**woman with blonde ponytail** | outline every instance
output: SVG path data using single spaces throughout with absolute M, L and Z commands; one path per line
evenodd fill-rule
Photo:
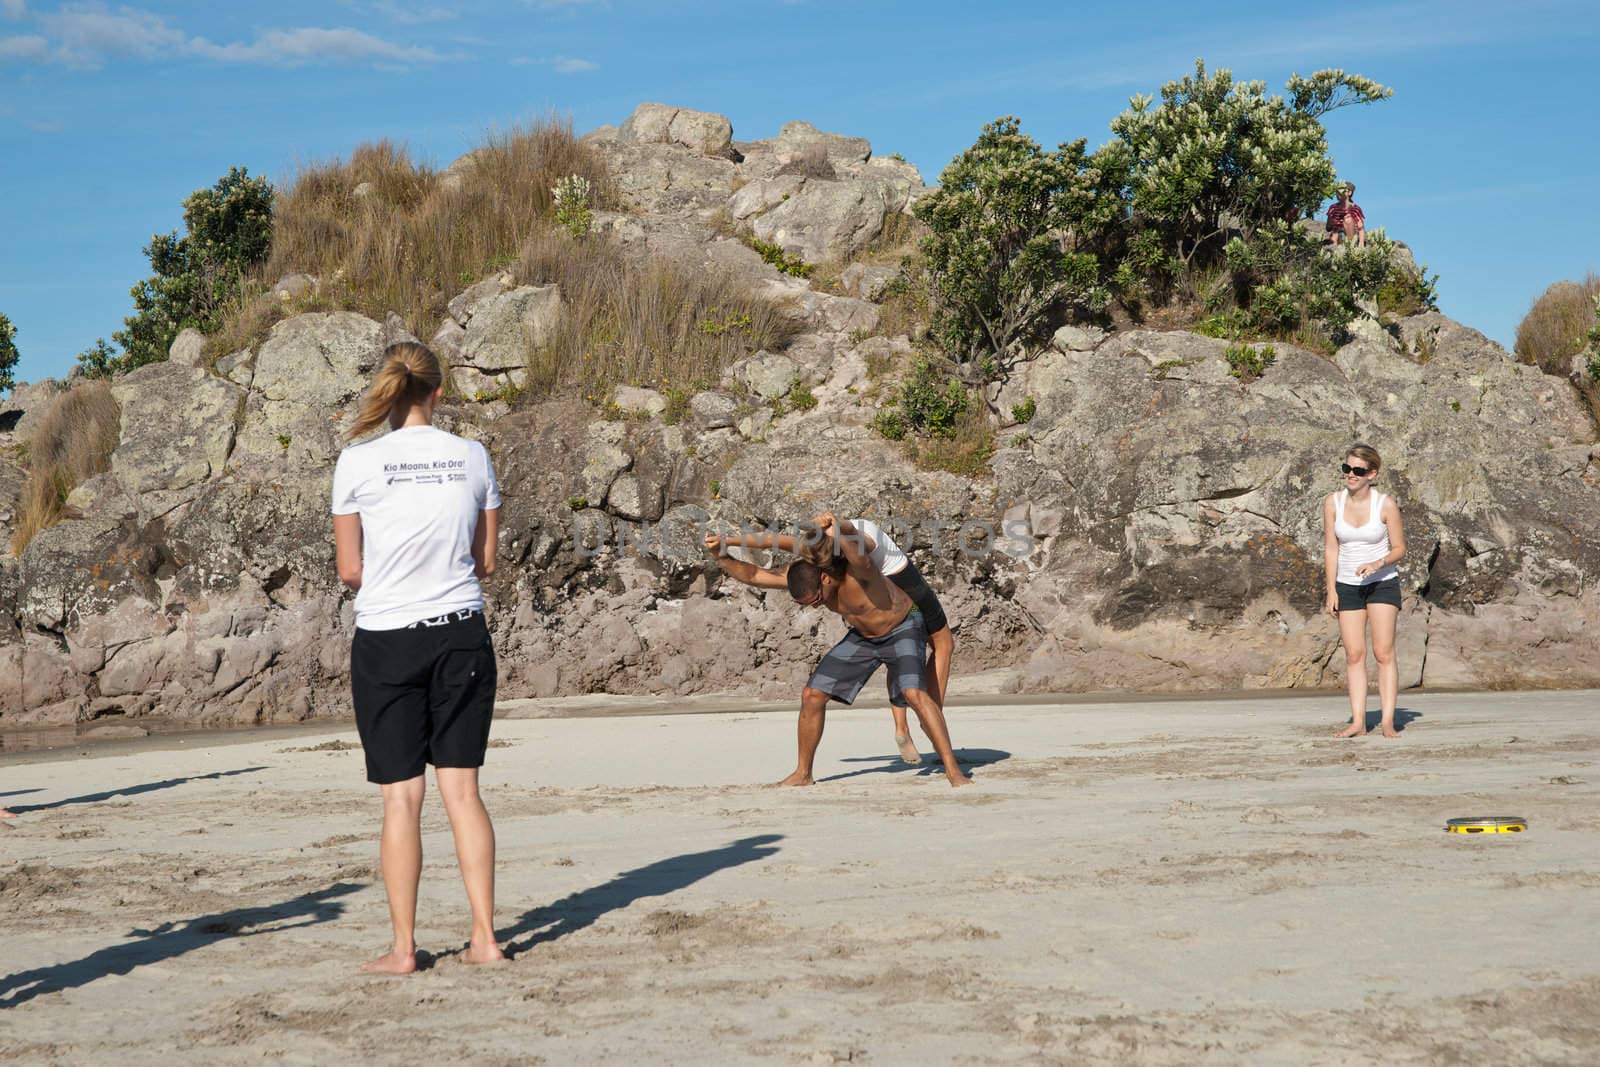
M 492 464 L 482 445 L 432 427 L 433 412 L 443 393 L 443 367 L 423 344 L 406 342 L 388 346 L 349 435 L 355 438 L 387 422 L 391 431 L 373 440 L 343 449 L 335 469 L 332 502 L 337 567 L 340 579 L 356 593 L 350 677 L 357 723 L 365 753 L 368 779 L 381 786 L 384 812 L 379 853 L 394 935 L 391 951 L 361 967 L 368 972 L 403 974 L 416 970 L 415 919 L 422 858 L 420 823 L 427 763 L 434 764 L 471 910 L 471 935 L 463 959 L 472 964 L 504 959 L 493 930 L 495 837 L 479 793 L 478 773 L 485 760 L 497 679 L 495 657 L 484 617 L 480 580 L 493 573 L 500 498 Z

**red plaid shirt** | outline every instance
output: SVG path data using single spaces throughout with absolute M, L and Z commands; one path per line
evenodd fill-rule
M 1330 230 L 1342 230 L 1346 217 L 1351 217 L 1360 226 L 1364 226 L 1364 214 L 1362 210 L 1353 200 L 1348 205 L 1337 201 L 1329 208 L 1327 219 L 1327 225 Z

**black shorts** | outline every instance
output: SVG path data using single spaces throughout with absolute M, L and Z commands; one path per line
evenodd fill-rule
M 484 764 L 497 684 L 496 658 L 482 613 L 438 625 L 378 631 L 357 629 L 352 643 L 351 680 L 357 724 L 366 759 L 368 781 L 383 784 L 404 781 L 422 774 L 429 763 L 437 767 L 476 768 Z
M 1402 604 L 1400 583 L 1397 576 L 1379 581 L 1357 585 L 1335 582 L 1338 611 L 1364 611 L 1369 604 L 1385 604 L 1400 608 Z
M 914 564 L 908 560 L 906 568 L 888 577 L 900 588 L 910 596 L 917 610 L 921 613 L 926 633 L 931 635 L 949 627 L 948 619 L 937 596 L 928 585 Z
M 905 703 L 903 692 L 908 689 L 925 690 L 926 636 L 921 616 L 911 611 L 901 623 L 882 638 L 867 638 L 852 628 L 823 658 L 807 682 L 807 687 L 826 693 L 832 699 L 849 705 L 880 664 L 887 666 L 891 700 L 901 707 Z

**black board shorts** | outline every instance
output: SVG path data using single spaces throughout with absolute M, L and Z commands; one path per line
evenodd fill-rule
M 949 623 L 941 603 L 914 564 L 908 560 L 905 568 L 888 577 L 911 598 L 917 610 L 921 613 L 926 633 L 931 635 L 948 627 Z
M 491 640 L 482 612 L 473 612 L 465 618 L 449 617 L 441 623 L 391 630 L 356 630 L 351 650 L 351 682 L 357 724 L 366 759 L 368 781 L 383 784 L 405 781 L 423 774 L 427 764 L 451 768 L 477 768 L 484 764 L 497 684 L 497 669 Z
M 1357 585 L 1347 583 L 1335 582 L 1338 611 L 1364 611 L 1369 604 L 1382 604 L 1391 605 L 1398 609 L 1402 606 L 1401 589 L 1398 576 L 1374 582 Z

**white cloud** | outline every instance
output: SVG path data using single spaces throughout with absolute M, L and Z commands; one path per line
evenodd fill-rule
M 305 27 L 264 32 L 251 44 L 236 43 L 220 45 L 198 38 L 191 42 L 190 51 L 197 56 L 220 61 L 290 65 L 294 66 L 329 60 L 433 62 L 443 58 L 431 49 L 398 44 L 349 28 L 327 29 Z
M 43 37 L 35 35 L 24 35 L 0 38 L 0 61 L 9 59 L 22 60 L 40 60 L 49 54 L 49 42 Z
M 33 35 L 0 39 L 0 58 L 48 61 L 75 68 L 92 69 L 113 58 L 149 59 L 186 56 L 219 62 L 293 66 L 322 62 L 435 62 L 446 58 L 432 49 L 392 42 L 352 28 L 297 27 L 260 32 L 254 41 L 217 43 L 198 36 L 192 37 L 157 14 L 126 6 L 113 10 L 100 2 L 66 3 L 58 11 L 38 17 L 47 36 Z
M 68 66 L 95 67 L 107 56 L 128 56 L 147 58 L 184 50 L 189 41 L 182 31 L 167 25 L 164 19 L 152 13 L 124 7 L 114 12 L 101 3 L 64 4 L 57 12 L 39 17 L 44 27 L 55 40 L 52 58 Z
M 437 6 L 425 7 L 393 0 L 340 0 L 341 6 L 380 16 L 403 25 L 413 25 L 454 20 L 460 17 L 460 13 L 449 8 Z
M 26 14 L 26 0 L 0 0 L 0 16 L 14 20 L 23 18 Z
M 598 69 L 598 64 L 592 61 L 580 58 L 563 56 L 557 56 L 551 62 L 556 71 L 563 74 L 585 73 Z

